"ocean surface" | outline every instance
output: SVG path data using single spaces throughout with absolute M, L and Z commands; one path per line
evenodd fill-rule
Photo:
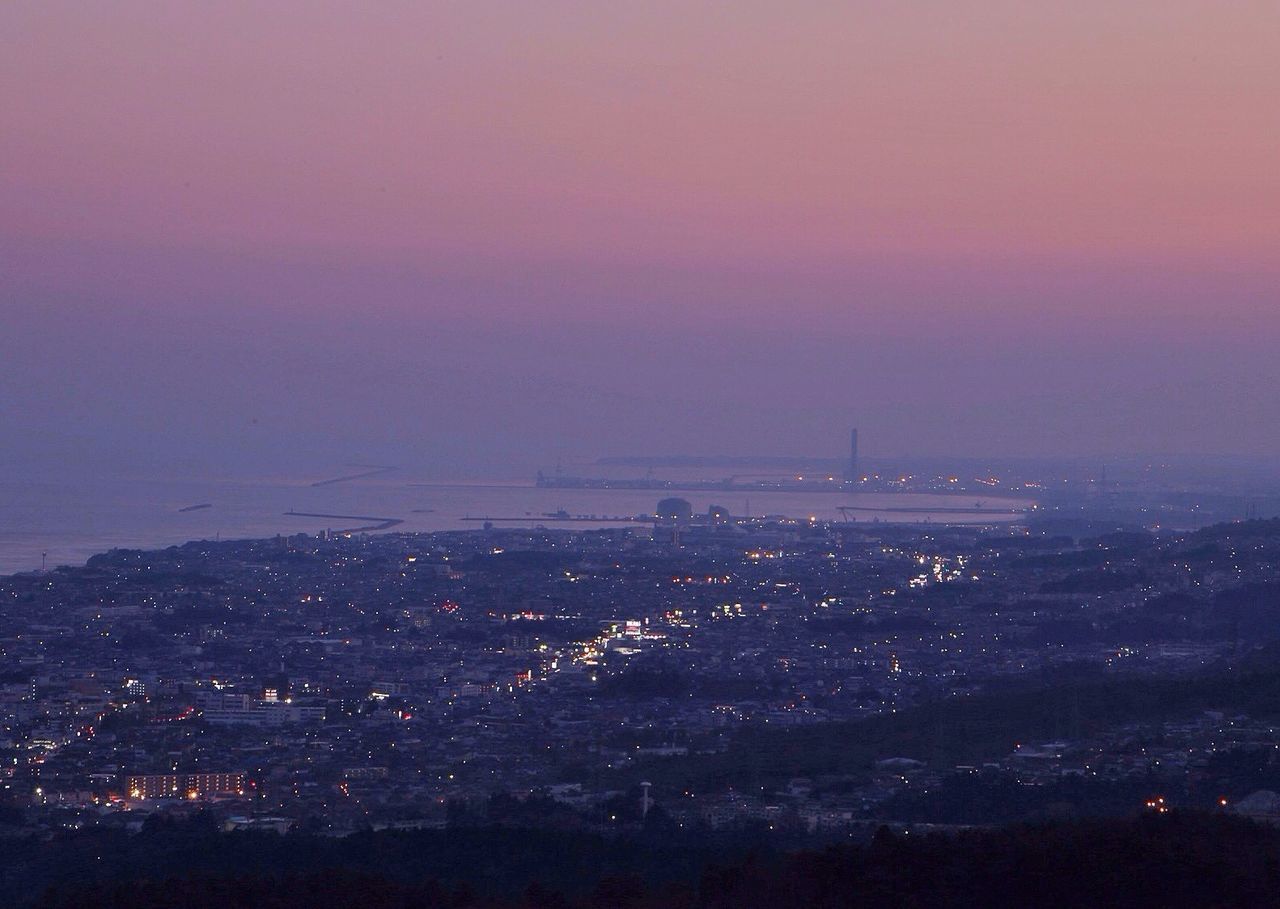
M 388 532 L 415 532 L 480 528 L 481 524 L 464 518 L 520 518 L 499 526 L 592 527 L 591 523 L 559 523 L 549 518 L 557 512 L 599 517 L 598 526 L 608 526 L 607 518 L 652 513 L 663 491 L 643 490 L 542 489 L 526 483 L 418 483 L 378 476 L 313 487 L 309 480 L 234 481 L 118 480 L 55 482 L 0 482 L 0 575 L 46 567 L 83 564 L 90 556 L 116 547 L 157 548 L 197 539 L 258 538 L 290 533 L 350 529 L 388 518 L 402 521 Z M 1027 502 L 996 497 L 882 493 L 750 492 L 687 491 L 669 493 L 688 499 L 698 513 L 716 503 L 736 515 L 780 515 L 841 521 L 839 506 L 858 506 L 857 521 L 903 521 L 943 523 L 994 523 L 1013 520 L 1010 516 L 890 511 L 873 509 L 971 507 L 978 501 L 993 509 L 1021 506 Z M 353 518 L 288 515 L 291 511 Z M 209 507 L 186 511 L 179 510 L 206 503 Z

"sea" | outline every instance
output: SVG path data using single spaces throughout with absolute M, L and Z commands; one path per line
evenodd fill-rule
M 583 528 L 618 525 L 617 518 L 653 513 L 659 499 L 674 494 L 690 501 L 696 513 L 718 504 L 737 516 L 777 515 L 842 521 L 856 513 L 842 513 L 839 506 L 857 506 L 857 522 L 997 523 L 1016 520 L 1016 516 L 931 513 L 929 508 L 971 507 L 979 501 L 992 510 L 1026 506 L 1029 502 L 992 496 L 958 497 L 938 494 L 753 491 L 749 492 L 539 488 L 528 481 L 427 482 L 383 475 L 313 486 L 314 479 L 132 479 L 0 481 L 0 575 L 85 563 L 90 556 L 115 548 L 161 548 L 193 540 L 263 538 L 284 534 L 350 530 L 394 519 L 401 522 L 381 532 L 422 532 L 481 528 L 483 519 L 499 519 L 499 526 Z M 588 522 L 558 523 L 556 515 L 594 517 Z M 898 508 L 925 509 L 903 513 Z

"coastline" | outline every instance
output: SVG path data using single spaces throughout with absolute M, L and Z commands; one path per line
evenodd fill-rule
M 476 529 L 475 516 L 497 515 L 508 525 L 551 523 L 556 515 L 635 518 L 652 512 L 663 491 L 546 489 L 512 483 L 392 483 L 369 481 L 313 486 L 310 478 L 289 482 L 172 481 L 100 480 L 47 484 L 0 483 L 0 575 L 39 569 L 45 552 L 48 566 L 81 565 L 91 556 L 115 548 L 156 549 L 200 539 L 269 538 L 281 534 L 349 530 L 353 524 L 331 516 L 378 516 L 367 532 L 417 532 Z M 843 522 L 847 516 L 865 522 L 959 524 L 1014 522 L 1020 515 L 996 513 L 1000 507 L 1025 507 L 1031 500 L 981 497 L 992 509 L 980 514 L 948 514 L 955 496 L 930 493 L 856 493 L 848 495 L 777 491 L 757 496 L 734 492 L 699 491 L 685 494 L 697 514 L 716 504 L 739 516 L 770 514 Z M 193 503 L 209 504 L 208 508 L 182 510 Z M 840 509 L 870 508 L 845 515 Z M 893 510 L 903 507 L 918 508 L 910 513 Z

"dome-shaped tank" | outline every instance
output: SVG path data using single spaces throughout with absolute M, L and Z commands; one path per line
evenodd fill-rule
M 691 503 L 683 498 L 669 497 L 659 501 L 657 505 L 656 514 L 660 519 L 669 520 L 677 520 L 688 521 L 692 516 L 693 512 Z

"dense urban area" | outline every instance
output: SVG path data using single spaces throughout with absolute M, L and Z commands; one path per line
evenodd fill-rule
M 780 836 L 858 838 L 884 825 L 903 831 L 1194 807 L 1272 820 L 1280 816 L 1279 675 L 1271 648 L 1280 637 L 1280 521 L 1238 521 L 1185 532 L 1054 528 L 1033 518 L 1009 527 L 902 525 L 692 514 L 681 499 L 664 499 L 652 529 L 485 529 L 427 534 L 318 534 L 245 541 L 193 542 L 159 551 L 112 550 L 83 566 L 0 578 L 0 830 L 10 837 L 92 827 L 137 830 L 152 821 L 198 814 L 225 829 L 259 828 L 337 835 L 372 829 L 428 829 L 503 824 L 566 830 L 776 830 Z

